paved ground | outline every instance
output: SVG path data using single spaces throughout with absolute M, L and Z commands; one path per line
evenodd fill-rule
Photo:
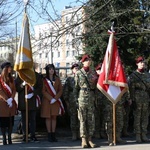
M 51 142 L 51 143 L 47 141 L 47 135 L 46 131 L 39 131 L 41 132 L 37 133 L 37 137 L 39 140 L 39 142 L 37 143 L 31 143 L 30 141 L 27 143 L 22 143 L 22 135 L 17 133 L 17 126 L 20 119 L 20 118 L 18 115 L 15 119 L 15 124 L 13 133 L 12 138 L 13 136 L 13 144 L 11 145 L 2 145 L 2 136 L 0 136 L 0 150 L 31 150 L 29 149 L 36 150 L 50 150 L 48 149 L 57 150 L 80 150 L 82 149 L 80 145 L 81 145 L 81 141 L 80 140 L 76 141 L 72 141 L 71 138 L 71 134 L 70 129 L 66 128 L 57 128 L 56 137 L 57 135 L 58 142 Z M 118 145 L 110 147 L 109 147 L 106 139 L 93 139 L 93 140 L 99 147 L 93 149 L 98 150 L 134 150 L 150 150 L 150 143 L 138 144 L 135 142 L 135 138 L 134 136 L 130 138 L 126 138 L 125 140 L 127 140 L 127 144 L 123 145 Z M 86 149 L 90 149 L 92 148 L 88 148 Z M 150 138 L 150 135 L 149 136 Z

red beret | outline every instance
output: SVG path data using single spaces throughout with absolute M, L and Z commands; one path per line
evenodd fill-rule
M 145 60 L 144 59 L 141 55 L 140 58 L 139 56 L 136 60 L 136 63 L 138 63 Z
M 71 68 L 72 69 L 76 67 L 79 67 L 79 65 L 75 63 L 75 64 L 72 65 Z
M 102 66 L 101 62 L 100 64 L 98 64 L 95 68 L 95 70 L 100 70 Z
M 83 62 L 87 59 L 88 59 L 92 58 L 88 55 L 86 54 L 82 56 L 81 62 Z

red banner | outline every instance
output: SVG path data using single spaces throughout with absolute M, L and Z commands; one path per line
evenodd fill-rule
M 114 38 L 114 32 L 109 31 L 110 35 L 108 44 L 106 52 L 102 66 L 97 85 L 98 89 L 113 103 L 115 104 L 120 100 L 122 95 L 127 91 L 128 87 L 125 74 L 124 71 L 121 60 L 120 59 L 119 55 L 116 41 Z

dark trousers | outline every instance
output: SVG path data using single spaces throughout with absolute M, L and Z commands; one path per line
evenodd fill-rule
M 30 131 L 31 136 L 35 136 L 36 124 L 36 111 L 34 110 L 29 110 L 28 113 L 28 118 L 29 130 L 27 131 Z M 22 121 L 22 125 L 23 135 L 27 134 L 26 133 L 26 111 L 21 111 Z

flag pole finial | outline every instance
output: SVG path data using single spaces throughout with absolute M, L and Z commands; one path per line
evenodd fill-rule
M 26 11 L 29 0 L 23 0 L 24 3 L 25 13 Z
M 114 29 L 114 20 L 111 25 L 111 31 L 114 32 L 115 32 Z

